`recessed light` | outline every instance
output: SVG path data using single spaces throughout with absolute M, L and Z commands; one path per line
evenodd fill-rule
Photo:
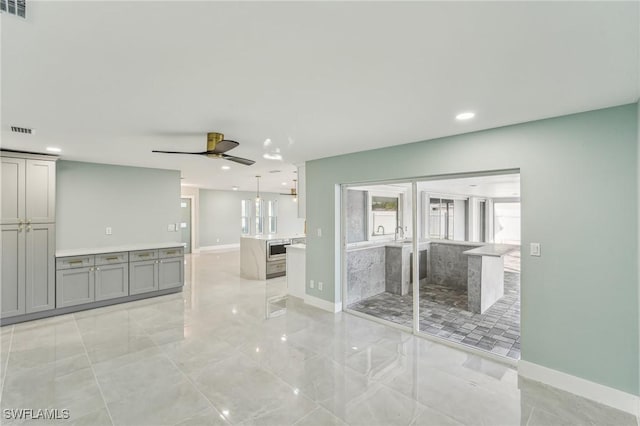
M 238 186 L 234 186 L 232 187 L 233 191 L 237 191 L 239 189 Z
M 226 166 L 221 166 L 221 169 L 224 170 L 229 170 L 230 168 L 230 166 L 228 166 L 224 165 Z
M 456 114 L 456 119 L 459 120 L 468 120 L 476 116 L 474 112 L 464 112 L 457 115 Z
M 272 142 L 270 138 L 269 138 L 265 139 L 265 140 L 263 144 L 264 147 L 266 147 L 270 146 Z
M 468 186 L 472 187 L 476 187 L 479 185 L 475 184 L 472 184 Z
M 282 182 L 282 185 L 285 186 L 287 185 L 287 182 Z
M 47 147 L 46 150 L 50 152 L 53 152 L 58 153 L 62 151 L 60 148 L 54 147 Z
M 265 153 L 263 156 L 264 159 L 271 160 L 282 160 L 282 155 L 281 155 L 277 153 L 272 154 L 268 153 Z

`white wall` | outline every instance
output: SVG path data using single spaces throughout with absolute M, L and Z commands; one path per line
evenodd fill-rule
M 84 248 L 95 248 L 119 245 L 146 243 L 180 242 L 180 232 L 168 232 L 168 225 L 180 222 L 180 172 L 178 171 L 58 160 L 56 170 L 56 246 L 58 250 Z M 112 235 L 106 235 L 105 227 L 112 227 Z
M 239 244 L 241 235 L 241 200 L 246 199 L 255 200 L 255 192 L 213 190 L 199 189 L 199 219 L 198 223 L 199 247 L 206 247 L 220 245 Z M 298 219 L 297 203 L 293 201 L 293 197 L 274 193 L 261 193 L 261 198 L 265 200 L 278 200 L 278 216 L 277 224 L 278 234 L 302 234 L 304 230 L 304 219 Z

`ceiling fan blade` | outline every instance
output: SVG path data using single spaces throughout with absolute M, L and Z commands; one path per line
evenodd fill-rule
M 179 154 L 184 154 L 201 155 L 205 155 L 207 154 L 206 150 L 205 152 L 184 152 L 168 151 L 152 150 L 152 152 L 157 153 Z
M 215 145 L 215 149 L 211 151 L 208 151 L 208 153 L 217 154 L 221 154 L 226 152 L 232 149 L 237 147 L 239 144 L 238 142 L 230 140 L 222 140 Z
M 249 166 L 254 164 L 256 162 L 252 160 L 239 157 L 232 156 L 224 154 L 221 154 L 221 157 L 227 160 L 235 162 L 241 164 Z

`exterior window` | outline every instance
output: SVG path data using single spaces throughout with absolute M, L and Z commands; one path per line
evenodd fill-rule
M 263 215 L 264 217 L 263 206 L 263 200 L 259 198 L 255 200 L 255 234 L 258 235 L 263 234 L 264 226 L 264 220 Z
M 277 200 L 267 200 L 266 203 L 266 213 L 268 233 L 271 234 L 277 234 Z
M 372 236 L 391 235 L 395 234 L 398 225 L 399 199 L 395 197 L 390 197 L 372 196 L 371 201 L 373 218 L 372 225 Z
M 246 199 L 248 200 L 241 200 L 241 231 L 242 235 L 249 235 L 251 232 L 251 204 L 252 200 Z
M 436 198 L 429 198 L 429 237 L 435 239 L 448 239 L 452 240 L 454 237 L 454 201 L 452 200 Z

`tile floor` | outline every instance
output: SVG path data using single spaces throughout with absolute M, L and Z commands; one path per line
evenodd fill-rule
M 505 271 L 505 295 L 483 314 L 475 314 L 467 310 L 467 292 L 449 287 L 429 284 L 421 287 L 420 298 L 420 330 L 426 333 L 514 359 L 520 359 L 520 273 Z M 350 309 L 412 328 L 413 317 L 412 295 L 402 296 L 388 292 L 384 292 L 350 305 Z
M 183 293 L 0 328 L 0 364 L 1 408 L 48 408 L 69 409 L 69 421 L 54 421 L 49 424 L 102 425 L 386 425 L 637 425 L 632 416 L 561 391 L 518 378 L 513 368 L 344 313 L 335 315 L 309 307 L 295 299 L 287 300 L 286 313 L 266 320 L 267 301 L 283 291 L 284 279 L 265 282 L 240 280 L 238 252 L 194 255 L 187 260 L 187 284 Z M 24 424 L 3 418 L 2 425 Z M 37 420 L 30 423 L 45 426 L 47 421 Z

